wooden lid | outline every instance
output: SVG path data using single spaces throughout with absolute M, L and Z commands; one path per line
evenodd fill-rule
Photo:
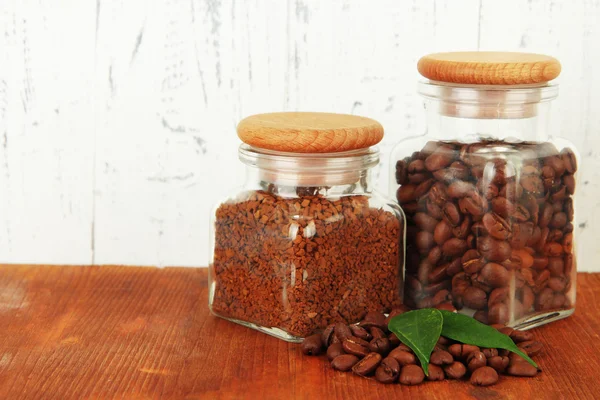
M 454 83 L 467 84 L 507 85 L 536 84 L 544 83 L 556 78 L 560 74 L 561 68 L 560 62 L 555 58 L 540 54 L 509 52 L 450 52 L 448 53 L 437 53 L 424 56 L 418 61 L 418 70 L 420 74 L 431 80 Z
M 255 147 L 285 152 L 304 153 L 326 153 L 347 151 L 367 148 L 380 142 L 383 136 L 383 126 L 373 119 L 353 115 L 310 112 L 280 112 L 252 115 L 242 120 L 237 127 L 238 136 L 244 142 Z

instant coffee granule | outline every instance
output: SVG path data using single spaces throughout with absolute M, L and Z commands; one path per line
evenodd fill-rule
M 402 302 L 402 284 L 401 240 L 404 236 L 398 216 L 391 212 L 370 207 L 366 196 L 360 195 L 345 196 L 334 199 L 318 194 L 287 198 L 265 191 L 248 192 L 244 200 L 224 203 L 216 210 L 214 261 L 213 265 L 214 285 L 212 311 L 224 317 L 248 322 L 268 328 L 279 328 L 295 336 L 304 337 L 334 322 L 353 323 L 361 320 L 368 311 L 388 312 Z

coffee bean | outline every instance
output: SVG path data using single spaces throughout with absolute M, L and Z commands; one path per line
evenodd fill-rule
M 428 231 L 429 232 L 433 232 L 438 222 L 439 221 L 425 213 L 421 212 L 417 212 L 415 215 L 414 220 L 417 226 L 422 230 Z
M 490 323 L 488 318 L 488 314 L 487 311 L 483 310 L 478 310 L 473 314 L 473 318 L 479 322 L 486 325 Z
M 401 344 L 401 342 L 399 338 L 393 333 L 391 333 L 388 335 L 388 339 L 390 343 L 391 348 L 394 348 Z
M 422 254 L 426 254 L 433 246 L 435 242 L 434 243 L 434 238 L 432 233 L 425 231 L 421 231 L 417 233 L 416 238 L 416 244 L 419 250 Z
M 444 380 L 445 376 L 444 372 L 442 368 L 442 367 L 433 364 L 429 364 L 428 371 L 429 375 L 427 376 L 427 380 L 432 381 L 439 381 Z
M 391 357 L 395 359 L 400 363 L 398 364 L 402 365 L 416 364 L 416 359 L 415 355 L 398 347 L 390 352 L 387 357 Z
M 441 220 L 436 226 L 433 234 L 434 240 L 439 246 L 443 245 L 446 241 L 452 237 L 452 228 L 445 220 Z
M 475 186 L 471 183 L 463 181 L 458 180 L 451 183 L 448 187 L 447 192 L 450 197 L 455 198 L 461 198 L 469 195 L 476 190 Z
M 390 350 L 391 347 L 390 342 L 387 338 L 383 337 L 385 338 L 380 338 L 374 339 L 370 342 L 368 348 L 373 352 L 375 352 L 383 355 L 387 354 Z
M 475 351 L 470 353 L 467 357 L 466 361 L 467 365 L 469 371 L 472 372 L 478 369 L 487 365 L 487 359 L 482 351 Z
M 513 341 L 518 344 L 519 343 L 533 340 L 533 334 L 529 331 L 513 330 L 508 333 L 508 334 Z
M 321 338 L 321 334 L 315 334 L 305 338 L 302 342 L 301 347 L 303 354 L 308 355 L 318 355 L 322 353 L 324 349 L 324 346 Z
M 363 359 L 359 361 L 352 367 L 352 371 L 356 374 L 362 376 L 367 376 L 373 373 L 380 364 L 382 360 L 381 354 L 374 352 L 370 352 L 372 353 L 367 354 Z
M 511 234 L 511 230 L 510 226 L 506 220 L 498 215 L 494 213 L 486 213 L 483 217 L 482 222 L 485 228 L 489 235 L 496 239 L 502 240 L 506 240 Z
M 353 336 L 361 339 L 366 341 L 370 341 L 372 339 L 372 335 L 364 328 L 360 326 L 354 325 L 352 325 L 349 327 L 351 331 Z
M 471 376 L 470 381 L 473 385 L 480 386 L 487 386 L 495 384 L 499 379 L 497 371 L 490 367 L 484 366 L 479 368 L 473 372 Z
M 398 160 L 396 163 L 395 174 L 396 182 L 400 185 L 402 185 L 406 182 L 407 178 L 407 164 L 406 160 Z
M 359 361 L 359 358 L 353 355 L 349 354 L 344 354 L 336 357 L 331 363 L 332 367 L 336 370 L 345 372 L 351 370 L 354 365 Z
M 448 351 L 454 358 L 456 360 L 461 359 L 465 359 L 469 354 L 473 352 L 480 351 L 479 347 L 473 345 L 463 344 L 454 344 L 448 347 Z
M 447 378 L 452 379 L 460 379 L 466 374 L 467 370 L 467 369 L 463 363 L 456 361 L 452 363 L 452 364 L 443 366 L 443 369 Z
M 399 379 L 399 383 L 406 385 L 415 385 L 419 384 L 424 381 L 425 376 L 423 371 L 421 367 L 416 365 L 404 365 L 402 368 Z
M 350 354 L 360 357 L 365 357 L 370 352 L 368 348 L 349 339 L 345 339 L 342 343 L 343 350 L 347 353 Z
M 488 323 L 504 323 L 508 322 L 509 318 L 509 310 L 507 305 L 503 303 L 496 303 L 489 307 L 488 314 Z
M 495 357 L 491 357 L 487 360 L 488 366 L 489 366 L 496 370 L 497 372 L 501 373 L 505 371 L 509 364 L 509 358 L 505 356 L 504 357 L 500 356 L 493 356 Z
M 352 332 L 348 326 L 349 325 L 339 322 L 334 325 L 334 333 L 337 338 L 342 342 L 347 338 L 352 337 Z
M 448 202 L 443 205 L 441 210 L 444 220 L 452 227 L 456 227 L 461 223 L 462 217 L 461 213 L 455 203 Z
M 390 357 L 387 357 L 382 360 L 381 364 L 377 367 L 375 374 L 376 380 L 382 383 L 388 384 L 389 383 L 393 383 L 397 381 L 400 374 L 401 367 L 395 359 Z
M 464 291 L 463 298 L 464 305 L 468 307 L 473 309 L 480 310 L 484 308 L 487 304 L 487 297 L 486 293 L 482 290 L 478 288 L 474 287 L 469 287 Z
M 532 377 L 537 375 L 538 371 L 535 367 L 528 363 L 524 361 L 514 362 L 511 361 L 506 371 L 509 375 L 518 376 Z
M 430 171 L 435 171 L 446 167 L 451 164 L 454 159 L 455 155 L 454 151 L 450 147 L 445 145 L 441 145 L 430 155 L 425 159 L 425 167 Z
M 441 350 L 437 351 L 435 351 L 431 353 L 430 359 L 430 363 L 433 364 L 441 366 L 442 365 L 446 365 L 450 364 L 454 362 L 453 356 L 447 351 Z
M 442 252 L 445 256 L 449 257 L 453 257 L 461 255 L 468 249 L 466 241 L 456 238 L 451 238 L 444 243 L 442 247 Z
M 492 357 L 498 356 L 498 350 L 494 348 L 482 348 L 481 351 L 488 360 Z
M 382 329 L 378 326 L 371 326 L 369 329 L 369 331 L 372 337 L 372 339 L 385 338 L 386 336 L 386 334 L 383 329 Z
M 505 260 L 510 257 L 511 253 L 511 247 L 507 242 L 503 241 L 499 241 L 492 238 L 488 236 L 484 237 L 477 238 L 477 248 L 480 253 L 487 259 L 491 261 L 501 261 Z
M 537 355 L 541 352 L 543 346 L 541 342 L 540 342 L 532 340 L 528 341 L 525 341 L 518 343 L 518 347 L 529 356 L 533 357 Z
M 336 343 L 329 346 L 326 353 L 329 360 L 329 361 L 333 361 L 337 356 L 345 354 L 341 343 Z
M 331 324 L 326 327 L 322 333 L 321 340 L 322 338 L 322 342 L 325 346 L 329 346 L 331 344 L 331 340 L 334 334 L 334 328 L 335 324 Z
M 385 322 L 386 316 L 380 312 L 369 311 L 365 316 L 359 324 L 360 326 L 368 329 L 369 328 L 374 326 L 379 328 L 385 331 L 388 328 Z
M 567 172 L 571 174 L 575 173 L 577 170 L 577 160 L 572 150 L 565 148 L 560 153 L 563 164 Z

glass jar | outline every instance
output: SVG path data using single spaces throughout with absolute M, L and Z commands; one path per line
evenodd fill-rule
M 247 142 L 239 147 L 239 158 L 247 166 L 244 186 L 218 205 L 212 216 L 210 247 L 213 251 L 209 265 L 209 306 L 213 314 L 289 341 L 298 341 L 333 322 L 359 322 L 368 311 L 387 312 L 402 303 L 405 228 L 403 211 L 395 202 L 387 199 L 372 188 L 371 171 L 378 164 L 379 154 L 374 147 L 356 148 L 339 152 L 311 153 L 287 152 L 263 148 L 269 145 L 260 134 L 262 148 L 254 146 L 257 141 L 242 134 L 238 133 Z M 315 118 L 328 124 L 330 114 L 306 113 L 290 113 L 289 117 L 306 129 L 315 124 Z M 286 113 L 277 113 L 278 129 L 283 132 L 288 129 Z M 303 142 L 301 134 L 293 140 Z
M 419 66 L 420 72 L 431 80 L 419 83 L 419 92 L 425 99 L 427 129 L 424 135 L 401 141 L 394 149 L 392 155 L 393 174 L 391 187 L 407 216 L 407 258 L 405 288 L 405 304 L 415 308 L 432 307 L 455 308 L 485 323 L 507 325 L 521 329 L 526 329 L 569 316 L 574 312 L 576 292 L 576 262 L 573 232 L 575 224 L 574 206 L 577 175 L 577 151 L 569 141 L 551 136 L 548 127 L 550 101 L 557 96 L 558 87 L 545 81 L 505 85 L 477 76 L 484 84 L 461 83 L 461 79 L 471 77 L 487 65 L 489 71 L 503 70 L 502 53 L 476 53 L 469 63 L 455 65 L 452 73 L 438 65 L 429 71 Z M 452 58 L 451 53 L 441 58 L 440 64 Z

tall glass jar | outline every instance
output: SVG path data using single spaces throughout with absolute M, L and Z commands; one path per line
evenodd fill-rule
M 558 86 L 546 82 L 558 76 L 560 64 L 552 57 L 515 53 L 447 53 L 425 56 L 419 63 L 419 71 L 430 80 L 419 83 L 419 93 L 424 97 L 428 128 L 423 135 L 401 141 L 392 152 L 392 190 L 405 212 L 407 220 L 407 259 L 404 302 L 411 307 L 453 307 L 485 323 L 506 325 L 526 329 L 568 316 L 574 312 L 576 292 L 576 262 L 573 232 L 575 224 L 574 206 L 577 175 L 577 152 L 569 141 L 551 136 L 548 127 L 550 103 L 558 94 Z
M 387 199 L 372 188 L 371 171 L 378 164 L 379 153 L 372 145 L 381 140 L 383 130 L 377 122 L 366 118 L 316 113 L 277 113 L 248 117 L 238 125 L 238 134 L 246 143 L 239 146 L 239 158 L 246 166 L 246 180 L 244 186 L 218 205 L 212 215 L 210 247 L 212 251 L 209 270 L 209 307 L 214 314 L 289 341 L 298 341 L 333 322 L 353 323 L 360 321 L 368 311 L 387 312 L 402 303 L 405 228 L 403 212 L 396 202 Z

